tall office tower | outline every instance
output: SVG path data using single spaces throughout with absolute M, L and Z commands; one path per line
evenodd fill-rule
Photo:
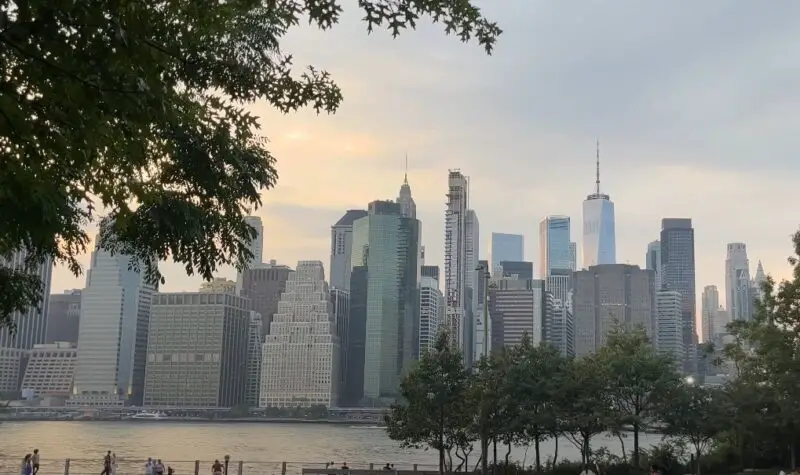
M 682 313 L 681 294 L 676 291 L 660 290 L 656 292 L 656 335 L 655 340 L 659 353 L 670 357 L 678 366 L 682 366 L 684 353 L 683 340 Z
M 444 291 L 446 302 L 446 318 L 442 325 L 449 331 L 450 338 L 460 347 L 464 349 L 463 330 L 466 307 L 466 299 L 469 270 L 467 260 L 467 224 L 468 196 L 468 180 L 459 170 L 450 170 L 448 177 L 448 183 L 447 204 L 445 216 L 445 237 L 444 264 L 445 276 Z
M 439 289 L 439 284 L 433 277 L 423 276 L 420 282 L 419 341 L 419 350 L 421 354 L 430 349 L 434 346 L 438 334 L 439 326 L 440 304 L 442 300 L 442 293 Z
M 478 260 L 478 286 L 477 293 L 473 295 L 477 302 L 476 329 L 474 361 L 478 361 L 482 356 L 487 355 L 491 352 L 491 317 L 488 311 L 487 298 L 488 295 L 487 290 L 488 280 L 491 276 L 488 260 Z
M 673 290 L 681 293 L 684 348 L 685 354 L 683 371 L 690 374 L 696 373 L 696 361 L 695 354 L 697 338 L 695 318 L 696 310 L 694 231 L 691 219 L 687 218 L 664 218 L 662 222 L 662 228 L 660 236 L 661 248 L 661 285 L 663 290 Z
M 78 338 L 79 344 L 74 381 L 73 396 L 68 404 L 78 406 L 110 406 L 123 404 L 142 405 L 147 353 L 147 343 L 152 301 L 156 288 L 145 281 L 144 275 L 129 268 L 132 257 L 120 254 L 113 254 L 97 246 L 91 256 L 90 267 L 87 273 L 86 286 L 81 295 L 81 313 Z
M 655 290 L 657 291 L 661 290 L 661 242 L 657 240 L 649 243 L 647 249 L 645 264 L 645 269 L 654 271 L 655 275 Z
M 753 292 L 752 292 L 754 300 L 759 300 L 763 299 L 763 294 L 762 285 L 766 280 L 766 276 L 761 262 L 759 259 L 752 284 Z
M 515 278 L 519 280 L 529 280 L 534 278 L 533 269 L 533 263 L 524 261 L 501 261 L 497 268 L 494 271 L 495 276 L 498 277 Z
M 552 319 L 553 309 L 552 297 L 545 290 L 544 281 L 533 279 L 500 278 L 491 278 L 491 284 L 489 290 L 489 310 L 492 320 L 492 349 L 498 349 L 505 346 L 513 346 L 520 343 L 524 334 L 527 334 L 533 344 L 538 345 L 542 343 L 546 337 L 545 333 L 546 321 Z
M 330 269 L 330 287 L 349 290 L 350 283 L 352 240 L 353 225 L 354 221 L 367 216 L 367 211 L 359 209 L 352 209 L 346 211 L 344 215 L 331 227 L 331 246 Z
M 0 329 L 0 348 L 27 350 L 32 349 L 34 345 L 46 343 L 46 333 L 49 310 L 49 298 L 51 285 L 53 264 L 52 259 L 48 258 L 40 263 L 25 263 L 29 253 L 23 248 L 14 252 L 6 259 L 0 258 L 0 267 L 6 267 L 38 276 L 42 286 L 42 298 L 38 305 L 27 308 L 25 312 L 13 312 L 10 317 L 10 321 L 16 326 L 15 334 L 11 334 L 8 327 Z
M 279 311 L 275 314 L 270 331 L 263 344 L 262 385 L 259 407 L 307 407 L 319 405 L 334 407 L 338 403 L 339 361 L 340 346 L 332 316 L 329 288 L 326 282 L 322 261 L 299 261 L 296 270 L 289 279 L 286 291 L 279 302 Z
M 372 405 L 394 399 L 397 395 L 401 376 L 419 356 L 419 277 L 418 258 L 420 245 L 418 220 L 402 216 L 400 205 L 390 201 L 376 201 L 369 203 L 369 215 L 354 222 L 352 262 L 354 267 L 366 267 L 367 291 L 363 395 Z M 351 315 L 355 305 L 351 301 Z
M 570 242 L 570 270 L 573 272 L 577 270 L 577 244 L 574 242 Z
M 242 286 L 240 295 L 251 300 L 252 309 L 261 315 L 263 337 L 269 330 L 269 326 L 275 313 L 278 309 L 278 303 L 282 294 L 286 289 L 286 283 L 293 270 L 287 266 L 279 265 L 272 259 L 270 262 L 259 267 L 246 270 L 242 277 Z
M 596 179 L 595 193 L 589 194 L 583 204 L 583 228 L 582 265 L 583 269 L 587 269 L 591 266 L 616 263 L 615 224 L 615 217 L 614 204 L 610 199 L 609 195 L 600 192 L 600 174 L 599 145 L 598 141 L 597 154 Z
M 553 305 L 552 318 L 546 322 L 545 342 L 557 349 L 561 355 L 567 358 L 571 358 L 575 356 L 575 346 L 574 342 L 575 334 L 575 329 L 574 320 L 571 303 L 566 304 L 554 298 L 553 299 Z M 551 295 L 548 291 L 548 295 Z
M 152 313 L 147 340 L 146 374 L 144 388 L 144 406 L 199 407 L 231 407 L 246 402 L 247 363 L 251 320 L 248 300 L 230 293 L 176 292 L 156 294 L 153 298 Z M 83 342 L 78 348 L 78 360 L 80 364 Z
M 423 265 L 421 268 L 421 277 L 430 277 L 437 281 L 437 286 L 440 279 L 440 270 L 439 266 Z
M 400 204 L 402 216 L 409 218 L 416 218 L 416 205 L 411 193 L 411 189 L 408 181 L 407 170 L 404 176 L 404 180 L 399 192 L 396 202 Z
M 253 256 L 246 269 L 255 268 L 259 267 L 263 262 L 263 241 L 264 233 L 263 224 L 261 218 L 256 216 L 246 216 L 244 219 L 246 223 L 255 229 L 256 235 L 248 244 L 248 249 Z M 237 293 L 241 291 L 243 285 L 242 272 L 237 271 L 236 288 Z
M 350 284 L 350 294 L 347 342 L 345 346 L 346 362 L 344 369 L 344 387 L 340 388 L 341 399 L 339 404 L 343 407 L 356 407 L 362 404 L 364 393 L 364 369 L 365 363 L 368 290 L 369 281 L 367 266 L 357 266 L 352 268 Z
M 474 363 L 475 348 L 477 339 L 476 334 L 479 302 L 477 297 L 479 282 L 482 276 L 478 269 L 479 261 L 479 221 L 474 210 L 468 208 L 466 217 L 467 237 L 466 246 L 467 302 L 463 328 L 464 356 L 464 363 L 466 367 L 472 367 Z
M 202 282 L 198 292 L 209 293 L 226 293 L 237 294 L 237 283 L 228 279 L 217 277 L 210 281 Z
M 556 274 L 552 274 L 545 280 L 546 290 L 551 293 L 554 299 L 562 304 L 571 308 L 572 304 L 572 272 L 560 270 Z
M 747 256 L 746 245 L 743 243 L 731 243 L 727 245 L 727 256 L 725 264 L 726 284 L 726 308 L 730 314 L 733 320 L 751 320 L 753 311 L 753 304 L 752 285 L 749 270 L 749 260 Z
M 339 351 L 336 357 L 338 363 L 337 400 L 341 403 L 344 399 L 344 389 L 347 382 L 346 377 L 349 367 L 348 357 L 350 314 L 350 292 L 344 289 L 330 288 L 331 316 L 336 329 L 336 335 L 339 341 Z
M 704 342 L 714 342 L 717 335 L 728 333 L 725 328 L 728 322 L 722 322 L 720 318 L 720 302 L 719 293 L 717 287 L 713 285 L 709 285 L 704 287 L 701 298 L 701 306 L 702 334 Z
M 67 398 L 71 395 L 77 355 L 76 344 L 71 342 L 58 342 L 50 344 L 37 344 L 29 353 L 29 357 L 20 389 L 24 396 L 28 394 L 38 398 L 49 397 Z
M 78 289 L 67 290 L 61 294 L 53 294 L 49 296 L 49 304 L 47 322 L 46 339 L 46 343 L 65 342 L 77 343 L 78 337 L 81 308 L 81 295 L 82 291 Z
M 637 265 L 617 264 L 591 266 L 588 270 L 577 271 L 574 276 L 573 287 L 573 306 L 575 325 L 575 356 L 582 356 L 593 353 L 605 345 L 610 330 L 619 325 L 626 327 L 642 326 L 652 339 L 655 315 L 654 271 L 640 269 Z
M 570 218 L 567 216 L 549 216 L 540 221 L 540 278 L 545 279 L 552 274 L 554 270 L 561 272 L 570 271 L 572 264 L 572 259 L 570 235 Z
M 502 261 L 512 261 L 517 262 L 524 261 L 524 236 L 517 234 L 497 233 L 493 232 L 491 235 L 491 270 L 493 273 Z
M 263 321 L 260 314 L 251 310 L 249 314 L 248 339 L 248 352 L 246 364 L 245 401 L 249 407 L 257 407 L 260 400 L 260 396 L 262 365 Z

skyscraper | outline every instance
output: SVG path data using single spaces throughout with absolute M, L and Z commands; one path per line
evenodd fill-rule
M 655 313 L 654 271 L 644 270 L 635 265 L 619 264 L 608 264 L 593 266 L 586 270 L 577 271 L 574 276 L 573 289 L 575 332 L 575 355 L 580 356 L 594 353 L 606 344 L 608 333 L 616 326 L 620 325 L 625 327 L 642 326 L 649 336 L 653 337 Z
M 350 291 L 330 287 L 331 314 L 336 330 L 336 334 L 339 341 L 339 352 L 336 357 L 338 361 L 339 369 L 338 374 L 339 376 L 337 385 L 338 389 L 338 398 L 340 405 L 346 397 L 344 394 L 347 374 L 349 367 L 348 353 L 350 330 Z
M 501 262 L 506 261 L 512 261 L 517 262 L 524 261 L 524 236 L 520 234 L 494 233 L 491 234 L 491 267 L 490 271 L 494 272 Z
M 46 343 L 65 342 L 69 342 L 77 344 L 78 338 L 81 307 L 81 295 L 82 291 L 79 289 L 70 289 L 61 294 L 53 294 L 49 296 L 49 304 L 47 320 Z
M 246 223 L 255 229 L 257 235 L 248 243 L 248 249 L 253 256 L 247 267 L 247 269 L 259 267 L 263 262 L 263 244 L 264 233 L 263 224 L 261 218 L 256 216 L 246 216 L 244 219 Z M 237 293 L 241 290 L 243 283 L 241 271 L 237 271 L 237 277 L 236 281 L 237 285 Z
M 144 388 L 144 406 L 199 407 L 231 407 L 246 402 L 247 366 L 249 346 L 248 341 L 251 320 L 248 300 L 231 293 L 196 292 L 158 293 L 153 298 L 152 315 L 147 341 L 146 374 Z M 81 350 L 79 345 L 78 356 L 80 361 Z
M 257 268 L 246 269 L 242 277 L 243 283 L 240 294 L 251 301 L 252 309 L 262 317 L 262 336 L 267 334 L 274 314 L 278 309 L 278 304 L 281 294 L 286 290 L 286 283 L 293 270 L 287 266 L 278 264 L 273 260 Z
M 458 170 L 450 170 L 448 177 L 447 205 L 445 215 L 445 237 L 444 268 L 445 274 L 444 291 L 446 303 L 446 316 L 443 326 L 449 333 L 450 338 L 463 349 L 464 341 L 463 331 L 467 300 L 466 296 L 469 272 L 467 258 L 467 222 L 468 200 L 468 179 Z
M 407 171 L 404 176 L 404 180 L 399 192 L 396 202 L 400 204 L 402 216 L 409 218 L 416 218 L 416 205 L 411 193 L 411 189 L 408 180 Z M 406 168 L 407 166 L 407 157 L 406 159 Z
M 401 375 L 419 355 L 419 298 L 418 291 L 420 242 L 419 237 L 419 222 L 413 218 L 404 217 L 399 204 L 389 201 L 376 201 L 369 204 L 369 215 L 354 222 L 352 254 L 353 272 L 359 267 L 365 268 L 366 288 L 363 397 L 374 404 L 394 399 L 397 395 Z M 351 289 L 351 329 L 358 321 L 360 309 L 355 294 L 357 289 Z M 350 340 L 351 345 L 359 340 L 360 336 L 356 335 Z
M 596 187 L 595 192 L 589 195 L 583 203 L 583 233 L 582 256 L 582 267 L 586 269 L 593 265 L 616 264 L 615 221 L 614 203 L 610 199 L 609 195 L 601 193 L 600 186 L 599 142 L 598 141 L 597 158 Z
M 766 277 L 761 261 L 758 261 L 757 268 L 753 280 L 752 288 L 754 289 L 753 294 L 754 299 L 762 300 L 763 296 L 762 285 L 766 281 Z
M 657 291 L 661 290 L 661 242 L 657 240 L 648 244 L 645 262 L 646 262 L 646 269 L 654 271 L 655 275 L 655 290 Z
M 685 354 L 684 363 L 684 371 L 693 375 L 696 371 L 695 353 L 697 338 L 695 319 L 696 311 L 695 269 L 694 232 L 690 218 L 664 218 L 662 222 L 662 228 L 660 237 L 661 247 L 661 281 L 662 289 L 677 291 L 681 294 L 684 349 Z
M 249 407 L 257 407 L 260 401 L 261 378 L 263 353 L 262 348 L 264 331 L 263 330 L 263 321 L 260 314 L 250 309 L 249 314 L 248 341 L 248 351 L 246 363 L 245 394 L 245 401 Z
M 491 283 L 489 291 L 489 310 L 492 320 L 492 350 L 507 346 L 513 346 L 519 344 L 526 333 L 533 345 L 540 345 L 545 339 L 546 321 L 552 318 L 553 308 L 553 301 L 551 295 L 545 291 L 545 286 L 543 280 L 496 277 L 491 279 Z
M 577 270 L 577 246 L 576 242 L 570 242 L 570 270 L 573 272 Z
M 120 405 L 126 402 L 135 405 L 142 405 L 148 333 L 152 300 L 156 288 L 145 281 L 144 275 L 129 268 L 131 257 L 120 254 L 112 254 L 97 245 L 91 256 L 90 268 L 87 272 L 86 286 L 81 295 L 81 314 L 79 326 L 79 343 L 72 400 L 68 404 L 82 406 L 105 406 Z
M 474 210 L 468 208 L 466 222 L 466 248 L 467 302 L 463 328 L 464 356 L 464 362 L 467 367 L 471 367 L 474 362 L 478 313 L 479 304 L 477 296 L 479 283 L 481 275 L 478 269 L 480 244 L 479 237 L 479 223 L 477 215 Z
M 442 299 L 442 294 L 439 288 L 439 284 L 433 277 L 423 276 L 420 282 L 420 299 L 419 348 L 420 354 L 430 349 L 434 346 L 439 330 L 439 316 L 441 311 L 440 306 Z
M 287 282 L 287 288 L 281 298 L 278 311 L 274 316 L 269 333 L 263 345 L 262 384 L 259 407 L 308 407 L 318 405 L 329 407 L 337 406 L 339 374 L 339 342 L 331 315 L 331 305 L 328 285 L 325 280 L 323 265 L 321 261 L 299 261 L 296 269 Z
M 540 275 L 543 280 L 551 275 L 553 270 L 564 271 L 569 271 L 573 267 L 572 260 L 570 233 L 570 218 L 567 216 L 548 216 L 540 222 Z
M 726 307 L 733 320 L 750 320 L 752 317 L 753 305 L 752 284 L 750 279 L 749 264 L 746 247 L 745 243 L 731 243 L 727 245 L 727 255 L 725 265 L 726 289 Z
M 701 299 L 701 318 L 703 327 L 702 334 L 704 342 L 713 342 L 717 335 L 725 332 L 724 325 L 720 326 L 719 318 L 720 302 L 719 293 L 717 287 L 713 285 L 709 285 L 704 287 Z
M 663 355 L 670 357 L 678 366 L 682 366 L 684 354 L 681 295 L 678 291 L 658 290 L 656 293 L 656 328 L 655 341 L 659 352 Z
M 50 257 L 39 263 L 25 263 L 29 253 L 25 249 L 20 249 L 11 254 L 8 260 L 0 257 L 0 267 L 7 267 L 37 275 L 42 285 L 42 300 L 37 305 L 27 308 L 25 312 L 13 312 L 9 320 L 15 325 L 15 334 L 11 334 L 8 327 L 0 329 L 0 348 L 10 348 L 24 350 L 31 350 L 35 344 L 45 344 L 46 337 L 50 290 L 51 286 L 53 263 Z
M 330 287 L 349 290 L 350 283 L 352 240 L 353 222 L 367 215 L 367 211 L 359 209 L 352 209 L 346 211 L 344 215 L 331 227 L 331 247 L 330 270 Z

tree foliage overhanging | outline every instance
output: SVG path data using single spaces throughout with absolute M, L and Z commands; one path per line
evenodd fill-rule
M 244 106 L 261 99 L 285 114 L 306 106 L 333 114 L 343 96 L 327 72 L 310 66 L 295 73 L 291 55 L 281 49 L 281 42 L 289 30 L 304 22 L 327 31 L 340 21 L 342 0 L 116 0 L 0 0 L 0 63 L 4 67 L 0 84 L 0 262 L 21 248 L 29 252 L 25 267 L 0 266 L 0 325 L 8 324 L 10 313 L 38 303 L 42 289 L 30 272 L 48 257 L 67 265 L 76 275 L 82 271 L 77 259 L 91 241 L 85 230 L 99 209 L 110 214 L 101 227 L 100 240 L 106 249 L 131 255 L 153 283 L 163 280 L 154 263 L 168 257 L 184 265 L 187 273 L 210 279 L 219 265 L 244 266 L 251 257 L 246 245 L 254 232 L 242 218 L 260 205 L 260 192 L 276 184 L 275 159 L 266 148 L 266 139 L 258 134 L 259 121 Z M 475 40 L 490 54 L 501 31 L 467 0 L 358 0 L 367 30 L 385 29 L 395 36 L 426 18 L 442 24 L 446 32 L 465 42 Z
M 552 347 L 534 347 L 526 337 L 520 345 L 500 349 L 478 363 L 474 371 L 465 371 L 457 352 L 448 347 L 445 336 L 406 377 L 401 387 L 401 399 L 385 416 L 390 437 L 412 447 L 428 446 L 440 451 L 440 471 L 472 470 L 481 465 L 485 474 L 492 456 L 492 466 L 509 467 L 511 444 L 531 447 L 534 451 L 534 468 L 538 473 L 557 464 L 559 438 L 572 442 L 582 456 L 576 471 L 588 467 L 601 474 L 612 465 L 629 467 L 625 473 L 641 473 L 653 462 L 671 473 L 737 473 L 746 468 L 796 468 L 800 445 L 800 231 L 793 238 L 795 255 L 788 260 L 793 267 L 793 278 L 778 285 L 768 277 L 752 320 L 730 323 L 724 347 L 710 350 L 721 355 L 715 364 L 729 369 L 732 375 L 723 386 L 705 386 L 681 375 L 670 357 L 658 353 L 642 328 L 618 328 L 609 335 L 607 345 L 594 355 L 571 359 L 562 358 Z M 605 433 L 619 438 L 621 446 L 616 457 L 604 448 L 592 447 L 593 437 Z M 639 434 L 644 431 L 658 432 L 672 441 L 656 448 L 639 447 Z M 446 400 L 459 402 L 448 405 L 445 417 L 432 417 L 442 406 L 438 404 L 442 382 L 458 380 L 457 386 L 447 386 Z M 540 453 L 540 442 L 554 438 L 555 453 Z M 490 445 L 506 445 L 505 460 L 497 460 L 496 448 L 491 456 Z M 478 444 L 478 459 L 468 463 L 473 444 Z M 626 433 L 632 433 L 633 446 L 629 453 L 625 445 Z M 692 455 L 691 467 L 684 464 L 680 456 Z

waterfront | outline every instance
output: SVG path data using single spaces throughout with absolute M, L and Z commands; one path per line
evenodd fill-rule
M 101 471 L 100 461 L 106 450 L 115 451 L 119 461 L 118 475 L 143 473 L 143 464 L 147 457 L 161 458 L 176 469 L 177 475 L 194 473 L 194 460 L 202 460 L 201 473 L 208 475 L 210 462 L 230 454 L 232 467 L 241 460 L 245 462 L 245 474 L 281 474 L 281 462 L 287 461 L 288 474 L 298 474 L 301 467 L 313 467 L 331 460 L 339 464 L 346 461 L 351 468 L 366 467 L 370 462 L 380 466 L 387 462 L 394 463 L 397 468 L 409 468 L 416 463 L 422 469 L 431 470 L 436 468 L 437 456 L 436 452 L 419 449 L 402 449 L 398 442 L 390 440 L 382 428 L 325 424 L 261 423 L 235 423 L 89 422 L 71 421 L 59 422 L 38 421 L 34 422 L 2 422 L 3 438 L 0 473 L 18 473 L 19 462 L 24 454 L 38 446 L 42 455 L 41 475 L 62 474 L 66 457 L 73 459 L 70 474 L 95 474 Z M 611 452 L 618 454 L 620 445 L 616 437 L 598 436 L 593 441 L 593 447 L 607 446 Z M 578 449 L 562 438 L 559 444 L 559 458 L 575 459 L 579 457 Z M 643 434 L 641 447 L 648 447 L 659 440 L 659 436 Z M 551 455 L 554 447 L 551 440 L 542 444 L 543 458 Z M 525 448 L 514 448 L 511 458 L 522 461 L 525 457 Z M 533 462 L 533 449 L 527 452 L 526 464 Z M 505 456 L 505 448 L 498 447 L 498 458 Z M 629 435 L 626 441 L 627 450 L 631 449 L 632 441 Z

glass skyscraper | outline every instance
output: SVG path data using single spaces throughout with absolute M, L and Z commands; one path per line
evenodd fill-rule
M 565 272 L 572 270 L 572 258 L 570 234 L 570 218 L 567 216 L 550 216 L 540 221 L 540 276 L 544 279 L 550 276 L 555 271 Z
M 369 204 L 369 215 L 353 222 L 352 261 L 353 268 L 363 268 L 366 273 L 366 291 L 363 398 L 370 403 L 393 400 L 397 397 L 401 375 L 419 355 L 419 306 L 418 295 L 420 242 L 419 221 L 413 218 L 403 216 L 401 205 L 390 201 L 376 201 Z
M 516 234 L 496 233 L 493 232 L 491 236 L 491 271 L 495 269 L 504 261 L 508 261 L 519 262 L 524 261 L 524 236 Z
M 664 290 L 676 291 L 681 294 L 682 319 L 684 352 L 684 370 L 689 373 L 696 373 L 696 365 L 694 361 L 694 352 L 696 340 L 695 318 L 696 306 L 695 274 L 694 232 L 691 219 L 685 218 L 668 218 L 662 220 L 662 229 L 660 237 L 661 247 L 661 285 Z

